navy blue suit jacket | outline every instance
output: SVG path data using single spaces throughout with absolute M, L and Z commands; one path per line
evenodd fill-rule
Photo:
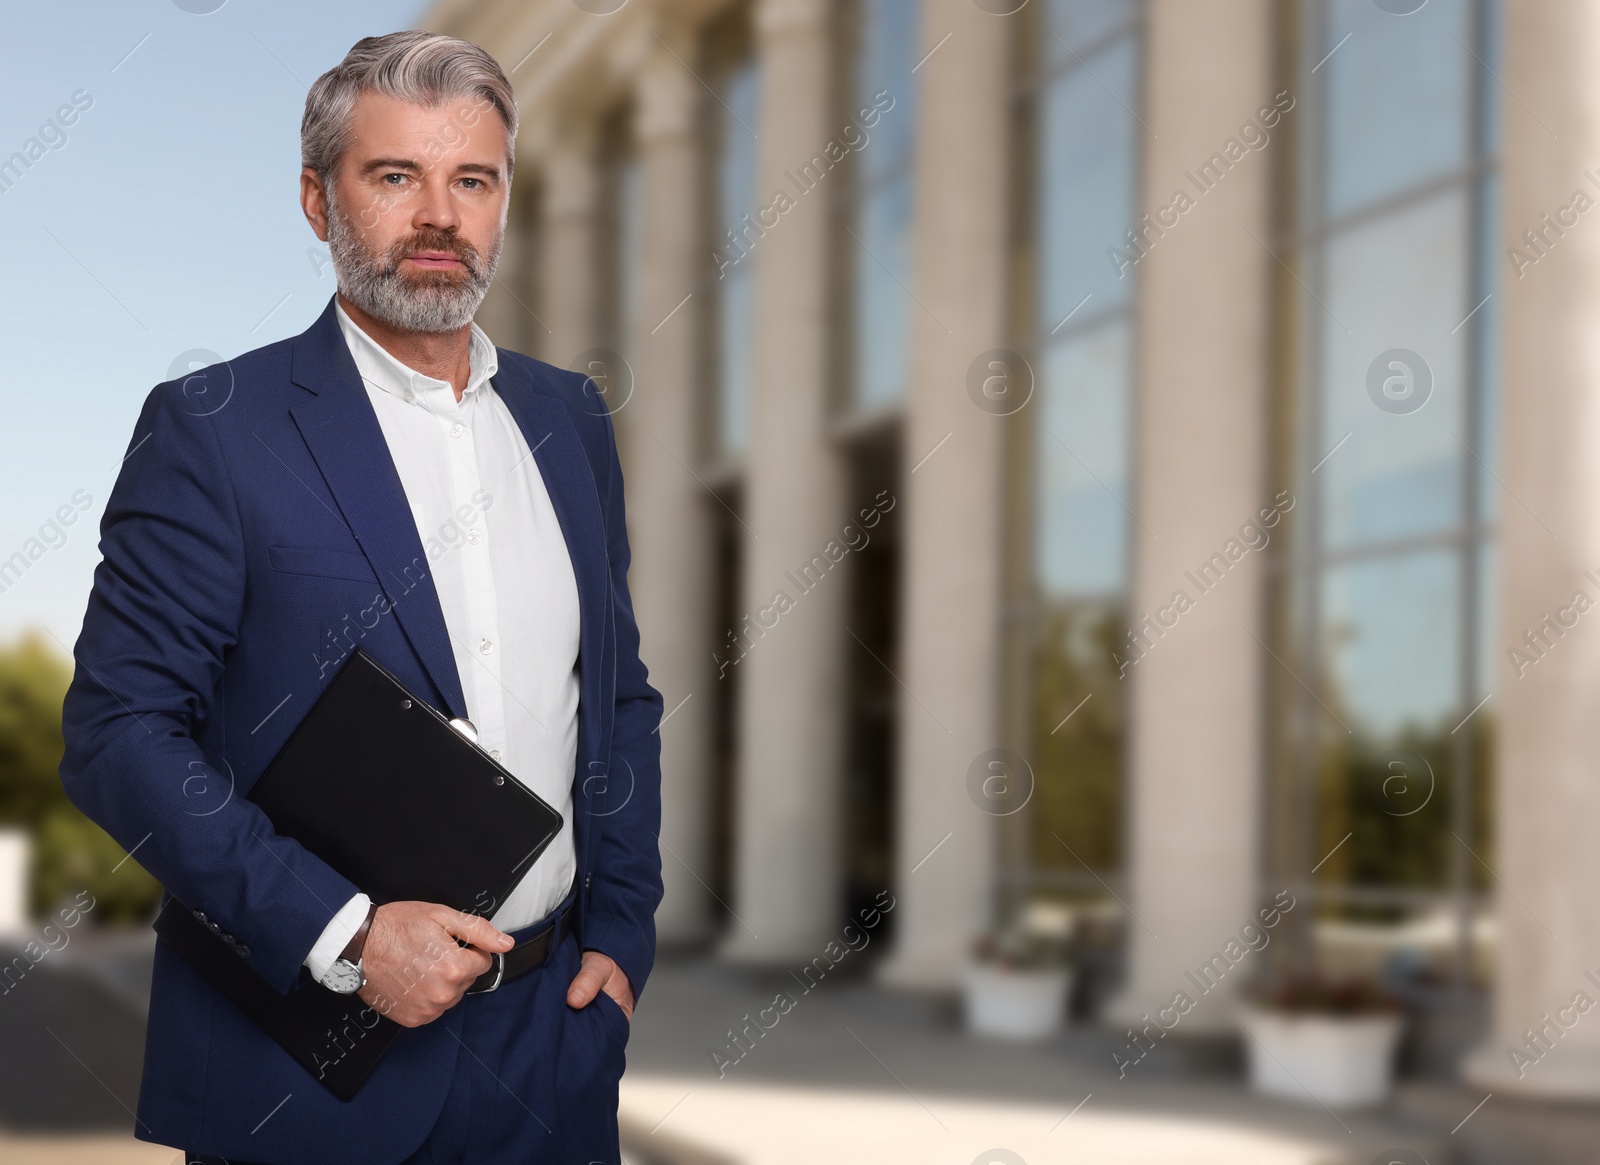
M 313 942 L 357 887 L 272 825 L 244 795 L 355 644 L 452 717 L 467 714 L 430 566 L 378 422 L 330 304 L 308 331 L 153 390 L 145 402 L 101 525 L 101 552 L 65 704 L 62 778 L 69 796 L 177 897 L 231 933 L 252 968 L 281 993 L 296 983 Z M 494 386 L 521 427 L 555 508 L 576 576 L 581 608 L 581 685 L 573 817 L 579 886 L 576 925 L 581 945 L 611 955 L 641 992 L 654 956 L 653 913 L 660 899 L 659 693 L 648 684 L 626 580 L 629 561 L 620 466 L 609 411 L 584 377 L 501 348 Z M 161 1143 L 258 1159 L 293 1159 L 309 1145 L 348 1165 L 397 1160 L 421 1142 L 441 1108 L 460 1051 L 459 1009 L 403 1034 L 354 1101 L 339 1102 L 158 941 L 136 1135 Z M 295 1100 L 253 1135 L 249 1130 L 291 1092 Z

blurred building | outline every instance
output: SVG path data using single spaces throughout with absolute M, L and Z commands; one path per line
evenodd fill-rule
M 597 376 L 623 442 L 635 602 L 653 680 L 665 695 L 662 941 L 715 941 L 729 960 L 798 965 L 821 953 L 854 911 L 890 891 L 885 982 L 951 987 L 976 935 L 1051 897 L 1119 920 L 1099 954 L 1120 984 L 1098 1007 L 1113 1017 L 1160 1007 L 1284 890 L 1296 903 L 1269 948 L 1207 995 L 1190 1027 L 1227 1030 L 1230 998 L 1268 961 L 1414 973 L 1415 983 L 1493 994 L 1496 1020 L 1478 1074 L 1509 1074 L 1508 1050 L 1568 1003 L 1600 962 L 1598 745 L 1600 622 L 1600 359 L 1600 228 L 1587 221 L 1600 185 L 1600 9 L 1525 0 L 441 0 L 424 23 L 484 44 L 512 75 L 522 112 L 513 218 L 498 286 L 479 319 L 498 342 Z M 1600 1015 L 1546 1037 L 1560 1052 L 1505 1086 L 1600 1095 Z

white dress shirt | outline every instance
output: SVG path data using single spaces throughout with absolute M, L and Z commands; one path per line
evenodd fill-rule
M 475 323 L 471 327 L 469 379 L 458 403 L 451 384 L 409 368 L 376 343 L 336 304 L 337 319 L 366 389 L 400 478 L 434 579 L 467 709 L 480 745 L 563 816 L 561 832 L 489 918 L 502 932 L 527 927 L 558 907 L 574 879 L 576 863 L 571 824 L 580 683 L 577 669 L 580 631 L 579 594 L 564 536 L 532 452 L 508 407 L 489 382 L 499 366 L 494 345 Z M 305 962 L 319 982 L 358 929 L 371 903 L 359 893 L 336 914 Z

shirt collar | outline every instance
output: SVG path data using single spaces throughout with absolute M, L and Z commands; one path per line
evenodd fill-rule
M 337 321 L 361 377 L 370 384 L 404 399 L 430 408 L 439 405 L 456 406 L 453 389 L 448 381 L 429 376 L 406 365 L 391 354 L 355 323 L 335 299 Z M 462 396 L 462 404 L 497 373 L 498 361 L 495 346 L 482 329 L 473 321 L 469 341 L 469 374 Z

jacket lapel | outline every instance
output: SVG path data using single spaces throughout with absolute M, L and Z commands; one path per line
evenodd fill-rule
M 312 394 L 290 411 L 341 513 L 378 576 L 396 617 L 452 716 L 468 714 L 435 584 L 388 446 L 339 328 L 332 299 L 323 315 L 294 342 L 291 379 Z M 556 513 L 574 571 L 580 603 L 580 701 L 577 775 L 580 784 L 602 760 L 609 586 L 609 564 L 601 503 L 582 441 L 563 401 L 540 391 L 517 358 L 502 350 L 498 371 L 491 382 L 522 431 Z
M 394 614 L 452 716 L 466 716 L 464 698 L 433 577 L 388 446 L 342 334 L 331 301 L 322 316 L 293 342 L 291 379 L 312 394 L 289 410 L 342 516 L 375 571 Z

